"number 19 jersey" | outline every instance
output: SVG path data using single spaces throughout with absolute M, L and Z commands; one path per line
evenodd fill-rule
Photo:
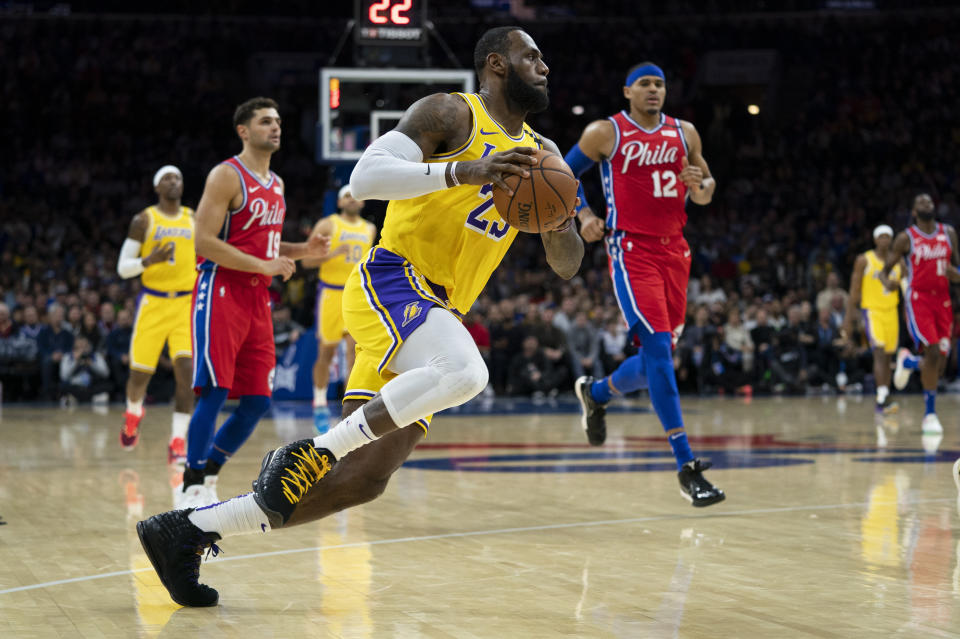
M 249 169 L 245 166 L 237 155 L 222 163 L 234 168 L 240 178 L 243 191 L 243 200 L 239 208 L 228 212 L 218 237 L 242 251 L 261 259 L 268 260 L 278 257 L 285 212 L 285 203 L 283 188 L 277 175 L 271 171 L 269 181 L 263 182 Z M 241 272 L 223 267 L 207 259 L 201 258 L 198 267 L 201 271 L 215 270 L 219 274 L 240 276 Z M 271 279 L 268 275 L 243 273 L 242 275 L 259 278 L 264 286 L 269 286 Z

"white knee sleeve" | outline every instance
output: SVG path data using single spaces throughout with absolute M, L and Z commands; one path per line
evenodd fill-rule
M 399 426 L 406 426 L 433 413 L 464 403 L 478 394 L 485 388 L 488 380 L 487 368 L 471 336 L 459 321 L 448 311 L 434 307 L 428 313 L 427 320 L 406 339 L 388 367 L 399 375 L 381 389 L 380 394 L 391 417 Z

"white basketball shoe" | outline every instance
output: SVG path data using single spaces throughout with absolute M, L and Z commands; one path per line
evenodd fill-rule
M 930 413 L 925 415 L 922 422 L 922 432 L 925 434 L 943 434 L 943 428 L 936 414 L 934 413 Z
M 905 348 L 901 348 L 897 353 L 895 370 L 893 376 L 893 382 L 896 389 L 903 390 L 908 384 L 912 369 L 905 368 L 904 361 L 911 356 L 909 349 Z

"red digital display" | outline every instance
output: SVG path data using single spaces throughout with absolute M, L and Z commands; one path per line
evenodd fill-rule
M 423 26 L 427 0 L 356 0 L 356 16 L 357 24 L 356 35 L 357 41 L 363 44 L 383 43 L 387 42 L 399 44 L 420 44 L 426 39 Z

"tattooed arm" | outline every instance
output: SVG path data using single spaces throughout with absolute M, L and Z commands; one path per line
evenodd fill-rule
M 580 267 L 584 253 L 584 246 L 573 219 L 576 213 L 575 203 L 571 203 L 568 222 L 558 230 L 542 232 L 541 237 L 545 250 L 548 263 L 553 271 L 563 278 L 569 280 L 577 273 Z M 562 157 L 558 147 L 553 141 L 542 137 L 545 149 Z

